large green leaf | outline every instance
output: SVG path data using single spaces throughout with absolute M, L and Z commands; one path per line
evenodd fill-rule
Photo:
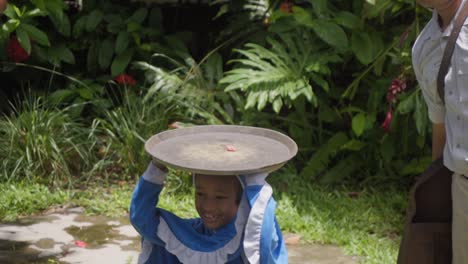
M 86 25 L 87 17 L 85 16 L 78 18 L 75 23 L 73 27 L 73 36 L 74 38 L 78 38 L 84 31 L 86 27 Z
M 127 19 L 127 23 L 132 22 L 132 21 L 137 23 L 141 25 L 146 18 L 148 13 L 148 9 L 146 8 L 141 8 L 137 10 L 132 14 L 132 16 Z
M 104 39 L 106 40 L 102 41 L 99 47 L 99 53 L 98 62 L 101 69 L 107 69 L 111 63 L 113 55 L 114 55 L 114 44 L 112 40 L 110 39 Z
M 93 11 L 87 16 L 86 25 L 86 29 L 88 32 L 92 32 L 95 31 L 96 27 L 100 24 L 103 19 L 104 15 L 103 14 L 100 10 L 97 9 Z
M 115 76 L 125 71 L 126 68 L 130 62 L 132 58 L 133 54 L 133 49 L 129 49 L 117 56 L 115 58 L 112 63 L 111 68 L 111 72 L 112 76 Z
M 355 29 L 360 28 L 363 24 L 360 18 L 352 13 L 346 11 L 343 11 L 336 13 L 334 20 L 336 23 L 346 28 Z
M 89 47 L 87 55 L 87 68 L 89 72 L 93 73 L 97 71 L 98 67 L 98 62 L 99 46 L 95 43 L 94 43 Z
M 383 48 L 383 44 L 382 40 L 379 35 L 375 32 L 371 32 L 355 31 L 351 38 L 351 48 L 360 62 L 365 65 L 371 63 L 379 54 Z
M 352 36 L 351 39 L 351 47 L 356 56 L 361 63 L 365 65 L 369 64 L 375 58 L 377 54 L 375 53 L 374 44 L 369 34 L 366 32 L 355 31 Z
M 417 93 L 413 93 L 409 96 L 408 96 L 399 102 L 397 108 L 397 112 L 401 114 L 407 114 L 411 112 L 415 107 L 415 103 L 417 95 Z
M 363 132 L 365 128 L 366 122 L 366 114 L 364 113 L 360 113 L 353 117 L 352 122 L 352 128 L 354 133 L 358 136 L 362 135 Z
M 63 44 L 62 44 L 58 46 L 57 49 L 59 56 L 60 60 L 69 64 L 75 64 L 75 57 L 72 51 L 67 47 Z
M 48 37 L 45 33 L 34 26 L 29 24 L 23 23 L 22 22 L 21 26 L 28 34 L 31 38 L 33 40 L 41 45 L 46 46 L 50 46 L 50 43 Z
M 313 23 L 309 25 L 320 38 L 327 43 L 335 47 L 340 51 L 345 51 L 348 47 L 348 39 L 343 29 L 335 23 L 318 19 L 313 21 Z
M 14 4 L 10 3 L 7 6 L 6 10 L 2 13 L 6 16 L 11 19 L 16 19 L 18 18 L 17 11 L 18 9 Z
M 117 54 L 121 54 L 128 46 L 130 38 L 129 34 L 125 31 L 121 31 L 118 35 L 115 44 L 115 51 Z
M 69 19 L 67 15 L 60 9 L 55 10 L 54 8 L 54 12 L 50 12 L 50 16 L 49 16 L 55 27 L 61 34 L 67 37 L 71 36 L 70 35 L 71 29 L 71 24 Z
M 16 29 L 17 38 L 20 44 L 26 51 L 29 55 L 31 52 L 31 44 L 30 39 L 27 32 L 21 27 L 21 25 Z
M 17 28 L 20 24 L 20 21 L 17 19 L 9 19 L 7 22 L 1 25 L 2 29 L 2 33 L 7 36 L 8 35 L 12 32 L 17 29 Z

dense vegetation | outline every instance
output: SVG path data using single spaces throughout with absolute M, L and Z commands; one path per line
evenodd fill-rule
M 12 219 L 11 207 L 27 213 L 76 196 L 81 203 L 96 208 L 100 207 L 71 190 L 111 184 L 133 183 L 147 165 L 149 158 L 143 148 L 144 141 L 153 134 L 172 127 L 205 124 L 235 124 L 268 127 L 288 134 L 298 143 L 299 153 L 285 168 L 275 174 L 273 184 L 279 191 L 279 217 L 285 230 L 293 232 L 303 231 L 308 240 L 348 245 L 348 253 L 368 256 L 369 263 L 391 263 L 395 257 L 395 234 L 402 218 L 404 205 L 401 194 L 430 162 L 430 128 L 425 104 L 412 72 L 409 48 L 430 14 L 410 0 L 323 0 L 267 1 L 263 0 L 215 1 L 211 4 L 158 4 L 154 1 L 128 1 L 96 0 L 74 1 L 52 0 L 11 1 L 1 20 L 0 35 L 0 109 L 4 114 L 0 119 L 0 181 L 5 197 L 16 197 L 25 185 L 25 204 L 13 199 L 0 212 L 0 218 Z M 333 192 L 322 191 L 323 186 L 348 190 L 372 190 L 362 202 L 349 199 L 347 191 Z M 190 180 L 183 177 L 171 177 L 169 186 L 180 193 L 190 193 Z M 345 214 L 368 212 L 369 216 L 354 226 L 358 233 L 349 233 Z M 334 210 L 331 204 L 314 207 L 314 202 L 327 196 L 331 202 L 355 205 L 357 209 Z M 382 217 L 398 213 L 391 224 L 382 222 L 374 211 L 383 211 Z M 376 247 L 377 241 L 393 236 L 381 257 L 384 246 Z M 387 198 L 382 190 L 389 186 L 396 187 Z M 41 195 L 41 201 L 31 202 L 30 193 Z M 353 236 L 366 241 L 353 248 Z M 301 221 L 289 222 L 287 215 L 295 215 Z M 52 188 L 56 190 L 53 196 L 42 196 Z M 380 195 L 384 196 L 390 211 L 386 211 Z M 119 202 L 126 208 L 127 197 Z
M 178 6 L 100 1 L 35 1 L 11 2 L 4 16 L 0 35 L 3 97 L 15 101 L 0 121 L 1 135 L 2 181 L 42 180 L 72 184 L 73 180 L 112 176 L 130 178 L 139 174 L 147 159 L 141 147 L 145 139 L 176 121 L 191 124 L 240 124 L 270 127 L 288 134 L 298 142 L 301 151 L 292 163 L 302 179 L 330 184 L 344 183 L 374 185 L 394 183 L 407 185 L 429 162 L 429 129 L 425 106 L 413 77 L 410 62 L 410 46 L 428 12 L 422 12 L 410 0 L 344 1 L 219 1 L 212 5 Z

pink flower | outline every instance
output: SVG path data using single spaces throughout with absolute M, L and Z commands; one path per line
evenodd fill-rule
M 400 78 L 396 78 L 394 79 L 393 79 L 388 89 L 386 98 L 388 103 L 395 103 L 397 95 L 405 90 L 407 86 L 405 80 Z
M 137 83 L 135 79 L 131 75 L 123 73 L 114 78 L 114 81 L 119 84 L 121 85 L 125 85 L 132 86 L 136 84 Z
M 12 37 L 9 41 L 6 48 L 6 51 L 8 58 L 17 63 L 22 62 L 28 59 L 29 55 L 26 51 L 20 44 L 17 38 L 16 37 Z
M 390 129 L 393 113 L 393 109 L 391 108 L 387 111 L 386 116 L 386 117 L 384 121 L 381 125 L 381 128 L 387 133 L 391 132 L 390 131 Z
M 83 241 L 77 240 L 73 242 L 75 243 L 74 244 L 78 247 L 82 248 L 86 248 L 87 247 L 87 243 Z

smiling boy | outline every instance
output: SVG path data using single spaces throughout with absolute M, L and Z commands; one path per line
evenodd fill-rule
M 195 206 L 200 218 L 190 219 L 183 219 L 163 209 L 156 207 L 168 170 L 161 164 L 150 164 L 141 178 L 136 187 L 131 201 L 130 214 L 131 223 L 142 236 L 142 249 L 138 263 L 163 263 L 167 264 L 178 263 L 204 264 L 235 263 L 279 263 L 284 264 L 288 262 L 286 248 L 274 212 L 276 204 L 271 196 L 272 192 L 270 187 L 265 180 L 267 173 L 245 176 L 194 175 L 195 193 Z

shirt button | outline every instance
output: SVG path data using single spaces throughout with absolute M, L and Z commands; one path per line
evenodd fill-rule
M 452 95 L 454 93 L 451 91 L 449 91 L 449 95 Z
M 457 143 L 456 148 L 460 148 L 460 144 L 458 144 Z

